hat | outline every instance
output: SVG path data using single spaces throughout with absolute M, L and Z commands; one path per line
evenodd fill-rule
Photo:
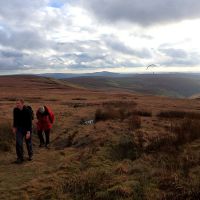
M 45 110 L 44 106 L 40 107 L 39 107 L 38 111 L 41 113 L 44 113 L 45 111 Z

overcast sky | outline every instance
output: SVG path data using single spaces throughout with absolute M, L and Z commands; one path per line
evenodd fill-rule
M 78 73 L 102 71 L 123 72 L 123 73 L 132 72 L 138 73 L 155 71 L 160 72 L 187 72 L 185 71 L 195 72 L 200 71 L 200 0 L 96 0 L 7 0 L 0 0 L 1 4 L 0 9 L 0 74 L 61 72 L 68 73 Z M 149 64 L 155 64 L 156 66 L 146 69 Z

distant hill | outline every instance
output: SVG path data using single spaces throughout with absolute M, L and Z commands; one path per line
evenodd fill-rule
M 77 74 L 73 73 L 52 73 L 38 74 L 38 76 L 46 77 L 50 77 L 60 79 L 68 78 L 79 77 L 118 77 L 131 76 L 128 74 L 123 74 L 110 72 L 106 71 L 101 71 L 103 72 L 86 73 L 81 73 Z
M 98 89 L 102 90 L 109 89 L 117 89 L 131 91 L 148 94 L 156 95 L 160 95 L 174 97 L 187 98 L 195 95 L 200 93 L 200 74 L 183 74 L 176 73 L 172 74 L 140 74 L 120 76 L 117 77 L 107 76 L 92 77 L 86 76 L 63 79 L 66 81 L 75 85 L 80 85 L 87 88 L 92 89 Z
M 27 94 L 32 92 L 33 91 L 39 90 L 44 91 L 48 89 L 55 89 L 53 90 L 60 89 L 67 89 L 72 90 L 79 89 L 79 87 L 75 86 L 72 85 L 72 84 L 64 82 L 64 81 L 52 78 L 46 77 L 40 77 L 33 75 L 9 75 L 5 76 L 0 76 L 0 90 L 2 91 L 6 90 L 5 91 L 13 93 L 14 96 L 15 94 L 20 95 L 21 90 L 26 90 L 27 92 Z

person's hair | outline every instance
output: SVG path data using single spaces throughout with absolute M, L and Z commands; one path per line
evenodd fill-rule
M 23 105 L 24 103 L 24 99 L 20 98 L 17 98 L 16 101 L 20 101 Z
M 40 106 L 38 110 L 42 115 L 45 111 L 45 107 L 43 106 L 42 106 L 41 107 Z

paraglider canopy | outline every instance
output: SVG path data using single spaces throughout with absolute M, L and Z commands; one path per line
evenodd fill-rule
M 155 64 L 151 64 L 147 66 L 146 70 L 152 67 L 157 67 L 157 65 Z

